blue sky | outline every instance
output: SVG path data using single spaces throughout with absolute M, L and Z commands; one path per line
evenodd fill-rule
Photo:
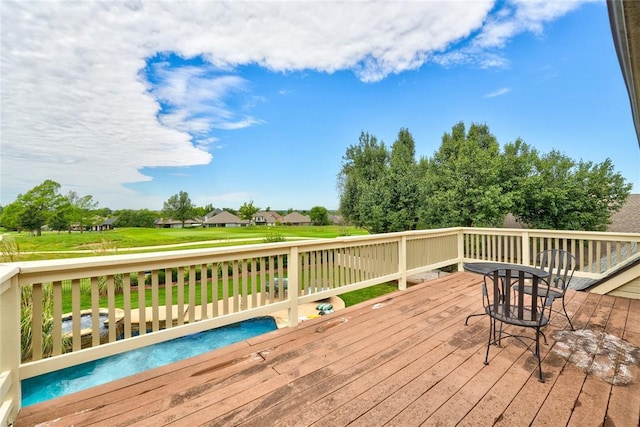
M 458 122 L 487 124 L 502 145 L 520 138 L 543 153 L 558 149 L 573 158 L 598 163 L 610 157 L 616 168 L 640 193 L 640 151 L 632 122 L 628 98 L 614 50 L 604 1 L 559 1 L 345 2 L 190 2 L 188 8 L 178 2 L 130 1 L 120 2 L 2 2 L 2 115 L 0 204 L 5 205 L 47 178 L 60 182 L 63 190 L 92 195 L 100 207 L 160 210 L 169 196 L 186 190 L 195 204 L 237 208 L 249 200 L 261 208 L 282 209 L 339 208 L 336 180 L 347 147 L 357 143 L 361 130 L 373 134 L 390 146 L 401 128 L 408 128 L 416 141 L 416 156 L 431 156 L 439 148 L 442 135 Z

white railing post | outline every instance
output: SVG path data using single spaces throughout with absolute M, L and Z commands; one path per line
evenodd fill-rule
M 299 250 L 297 246 L 293 246 L 290 251 L 287 266 L 287 293 L 290 305 L 289 312 L 289 327 L 296 327 L 299 321 L 298 298 L 300 285 L 299 280 Z
M 522 235 L 522 264 L 527 266 L 531 265 L 530 246 L 530 237 L 528 232 L 523 230 Z
M 406 235 L 403 235 L 400 240 L 399 248 L 398 261 L 398 267 L 400 275 L 398 282 L 398 286 L 399 290 L 406 290 L 407 286 L 407 239 Z
M 10 425 L 17 416 L 21 406 L 21 391 L 19 371 L 21 360 L 20 321 L 20 289 L 17 277 L 18 267 L 9 268 L 0 265 L 0 335 L 1 339 L 0 352 L 0 426 Z
M 457 266 L 458 271 L 463 271 L 464 265 L 463 266 L 464 256 L 464 236 L 465 230 L 464 228 L 460 228 L 457 235 L 457 244 L 458 264 L 458 268 Z

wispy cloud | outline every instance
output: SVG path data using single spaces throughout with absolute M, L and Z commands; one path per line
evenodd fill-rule
M 491 98 L 504 95 L 510 92 L 510 89 L 508 88 L 501 88 L 497 90 L 489 93 L 484 96 L 486 98 Z
M 2 108 L 2 205 L 46 179 L 52 179 L 81 193 L 89 193 L 106 205 L 125 196 L 139 196 L 125 185 L 152 179 L 140 171 L 149 168 L 201 165 L 211 162 L 211 139 L 216 129 L 232 130 L 264 123 L 251 114 L 251 106 L 260 102 L 247 81 L 234 72 L 235 66 L 253 64 L 279 72 L 311 70 L 330 73 L 340 70 L 352 70 L 363 82 L 374 82 L 430 62 L 451 65 L 467 63 L 488 67 L 503 66 L 509 62 L 497 51 L 523 30 L 541 34 L 544 24 L 577 7 L 579 1 L 507 1 L 496 11 L 494 1 L 406 2 L 224 2 L 198 1 L 186 3 L 149 1 L 33 2 L 4 0 L 2 6 L 1 26 Z M 168 53 L 184 59 L 202 58 L 201 63 L 176 66 L 169 61 L 150 61 Z

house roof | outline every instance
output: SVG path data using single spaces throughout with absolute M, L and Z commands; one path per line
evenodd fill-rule
M 640 233 L 640 194 L 631 194 L 628 198 L 626 202 L 618 212 L 614 213 L 611 217 L 612 222 L 606 230 L 610 232 L 623 232 Z
M 109 218 L 104 220 L 101 224 L 102 225 L 111 225 L 115 223 L 117 219 L 117 217 L 112 217 L 114 218 Z
M 301 213 L 295 212 L 291 212 L 282 219 L 282 223 L 311 223 L 311 220 L 309 216 L 300 214 Z
M 245 224 L 249 222 L 248 220 L 243 220 L 231 213 L 227 211 L 222 211 L 222 212 L 206 220 L 204 224 Z
M 203 217 L 205 221 L 210 218 L 222 212 L 222 210 L 218 208 L 216 208 L 216 209 L 208 213 Z
M 640 1 L 607 0 L 607 4 L 613 39 L 622 72 L 628 91 L 634 123 L 639 145 L 640 143 Z
M 260 212 L 256 212 L 253 216 L 253 218 L 260 217 L 266 218 L 264 219 L 268 221 L 270 219 L 274 221 L 280 221 L 282 220 L 282 216 L 276 212 L 274 211 L 258 211 Z

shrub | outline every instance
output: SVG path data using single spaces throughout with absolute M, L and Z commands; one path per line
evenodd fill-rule
M 272 243 L 285 242 L 286 240 L 284 236 L 280 233 L 275 231 L 269 231 L 267 235 L 266 235 L 264 239 L 264 243 Z
M 33 286 L 30 285 L 21 287 L 21 358 L 23 362 L 32 359 L 33 355 Z M 42 319 L 42 339 L 43 357 L 50 357 L 53 351 L 53 288 L 51 284 L 43 284 Z M 72 344 L 72 339 L 70 335 L 63 335 L 62 340 L 62 352 L 68 352 Z
M 0 250 L 1 254 L 0 261 L 5 262 L 14 262 L 19 260 L 20 256 L 20 252 L 18 243 L 16 242 L 14 238 L 8 235 L 0 236 Z

